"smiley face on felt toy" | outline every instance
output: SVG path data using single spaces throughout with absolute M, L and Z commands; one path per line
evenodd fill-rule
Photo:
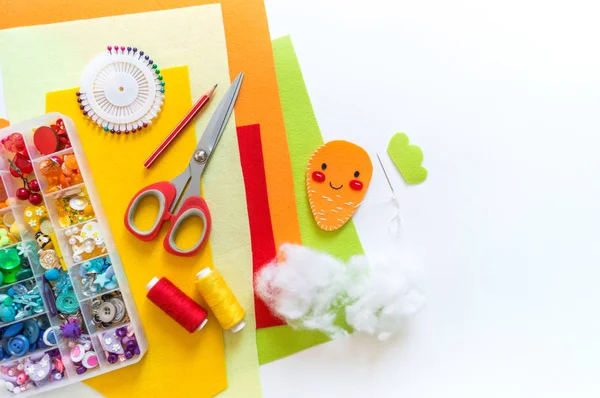
M 341 140 L 337 140 L 326 143 L 314 151 L 308 163 L 306 178 L 308 196 L 312 213 L 319 227 L 327 231 L 333 231 L 344 225 L 353 215 L 364 198 L 372 176 L 373 167 L 369 156 L 365 150 L 356 144 Z

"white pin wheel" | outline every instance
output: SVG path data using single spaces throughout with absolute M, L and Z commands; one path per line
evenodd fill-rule
M 77 93 L 77 100 L 84 115 L 106 131 L 119 134 L 124 133 L 134 133 L 148 127 L 160 112 L 164 101 L 165 83 L 156 63 L 144 52 L 132 47 L 107 46 L 107 52 L 97 56 L 88 64 L 83 72 L 80 89 Z

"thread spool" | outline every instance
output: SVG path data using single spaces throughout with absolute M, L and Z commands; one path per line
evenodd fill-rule
M 211 269 L 207 267 L 198 272 L 196 284 L 199 291 L 209 307 L 212 311 L 223 329 L 229 330 L 235 333 L 244 328 L 245 324 L 243 320 L 245 316 L 245 311 L 237 299 L 219 271 L 215 269 Z
M 155 276 L 146 286 L 148 299 L 151 301 L 190 333 L 196 332 L 202 329 L 207 322 L 207 311 L 166 278 L 159 279 Z

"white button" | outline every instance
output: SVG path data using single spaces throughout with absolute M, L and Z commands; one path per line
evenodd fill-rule
M 98 318 L 103 322 L 108 323 L 112 321 L 115 317 L 116 313 L 116 309 L 114 305 L 112 303 L 108 302 L 104 302 L 99 306 L 98 311 Z

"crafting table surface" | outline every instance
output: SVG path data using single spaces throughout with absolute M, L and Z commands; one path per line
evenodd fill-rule
M 325 344 L 260 367 L 264 397 L 441 397 L 510 397 L 555 396 L 598 397 L 597 359 L 600 355 L 600 319 L 597 314 L 600 251 L 596 250 L 600 216 L 597 207 L 600 185 L 599 128 L 600 56 L 595 50 L 600 32 L 597 4 L 579 1 L 557 5 L 535 0 L 512 0 L 497 2 L 424 0 L 420 1 L 266 0 L 272 37 L 291 34 L 324 139 L 345 138 L 383 156 L 391 134 L 402 131 L 423 149 L 430 177 L 421 185 L 407 187 L 385 155 L 384 162 L 401 202 L 402 236 L 398 243 L 406 258 L 423 269 L 428 303 L 401 338 L 384 344 L 358 335 Z M 379 210 L 375 204 L 389 196 L 389 189 L 377 164 L 367 200 L 353 220 L 368 255 L 385 249 L 389 212 Z M 84 385 L 70 387 L 50 396 L 93 397 L 97 394 Z

